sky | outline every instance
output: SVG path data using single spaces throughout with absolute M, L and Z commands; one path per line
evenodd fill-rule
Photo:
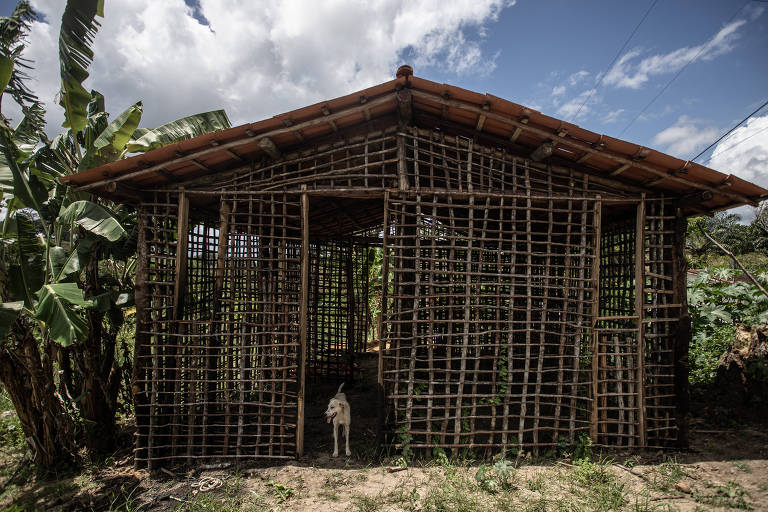
M 86 86 L 102 92 L 114 117 L 140 99 L 144 105 L 143 127 L 153 127 L 189 114 L 224 108 L 234 125 L 252 122 L 392 79 L 399 64 L 410 63 L 417 76 L 499 96 L 595 131 L 657 149 L 683 159 L 691 159 L 768 99 L 768 0 L 638 0 L 633 2 L 549 0 L 323 0 L 161 0 L 108 0 L 94 44 L 95 57 Z M 766 106 L 696 161 L 768 187 L 768 110 Z M 25 55 L 34 61 L 33 88 L 48 105 L 49 129 L 55 134 L 64 117 L 54 98 L 59 86 L 57 39 L 64 0 L 31 0 L 43 17 L 32 26 Z M 1 15 L 10 14 L 16 2 L 0 0 Z M 736 212 L 749 217 L 750 209 L 742 208 Z

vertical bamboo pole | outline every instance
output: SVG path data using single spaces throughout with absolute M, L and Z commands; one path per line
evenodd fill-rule
M 296 449 L 297 459 L 303 455 L 304 439 L 305 400 L 306 372 L 307 337 L 308 317 L 309 279 L 309 197 L 306 191 L 306 185 L 302 185 L 301 204 L 301 221 L 302 231 L 301 266 L 300 323 L 299 328 L 300 341 L 299 354 L 299 386 L 297 412 Z
M 637 349 L 637 362 L 636 389 L 638 413 L 637 415 L 639 443 L 640 447 L 647 447 L 647 428 L 645 414 L 645 375 L 644 368 L 645 346 L 645 307 L 644 303 L 645 289 L 645 194 L 643 193 L 637 207 L 636 221 L 635 262 L 635 313 L 637 317 L 637 339 L 636 343 Z
M 225 269 L 227 258 L 229 234 L 229 225 L 232 206 L 230 202 L 222 201 L 220 205 L 219 216 L 219 235 L 218 239 L 214 288 L 212 323 L 211 331 L 214 335 L 210 339 L 205 349 L 205 369 L 203 373 L 204 387 L 202 422 L 202 455 L 206 457 L 208 449 L 208 440 L 210 416 L 210 408 L 215 402 L 215 382 L 212 374 L 216 367 L 216 355 L 212 354 L 212 349 L 221 344 L 218 337 L 221 327 L 221 319 L 217 318 L 221 307 Z
M 387 310 L 388 270 L 389 265 L 388 250 L 389 216 L 389 208 L 390 204 L 389 191 L 386 191 L 384 197 L 383 241 L 382 244 L 382 262 L 381 309 L 379 314 L 377 331 L 379 336 L 378 351 L 377 385 L 378 389 L 377 398 L 378 405 L 377 410 L 377 445 L 380 446 L 384 443 L 384 427 L 386 400 L 384 384 L 384 352 L 386 348 L 385 340 L 386 338 L 384 320 Z
M 592 381 L 592 406 L 590 428 L 590 436 L 595 443 L 597 443 L 598 427 L 598 388 L 599 366 L 599 339 L 596 331 L 598 319 L 600 315 L 599 307 L 600 301 L 600 285 L 599 281 L 600 263 L 601 225 L 602 206 L 601 197 L 597 195 L 594 207 L 594 255 L 592 271 L 592 289 L 593 293 L 592 302 L 592 330 L 592 373 L 591 377 Z
M 183 323 L 183 298 L 186 289 L 189 229 L 189 199 L 182 186 L 179 190 L 174 283 L 172 316 L 173 328 L 176 334 L 172 342 L 174 346 L 171 350 L 173 357 L 173 366 L 165 377 L 168 381 L 168 387 L 173 386 L 172 407 L 170 412 L 171 434 L 171 456 L 176 457 L 179 438 L 179 428 L 182 419 L 181 408 L 181 366 L 184 361 L 182 344 L 185 331 Z M 183 353 L 180 358 L 179 352 Z
M 357 334 L 355 328 L 355 317 L 356 309 L 355 290 L 354 253 L 354 245 L 351 237 L 347 243 L 346 247 L 345 262 L 346 298 L 347 311 L 346 334 L 346 358 L 344 374 L 350 379 L 354 379 L 354 361 L 356 353 Z
M 136 468 L 140 459 L 148 459 L 148 454 L 146 450 L 147 422 L 147 388 L 144 361 L 147 354 L 147 321 L 146 317 L 148 304 L 148 249 L 146 237 L 145 210 L 143 206 L 139 204 L 137 217 L 138 227 L 138 233 L 135 290 L 134 294 L 136 309 L 136 329 L 131 389 L 135 405 L 137 429 L 134 453 Z
M 467 243 L 466 250 L 464 275 L 465 273 L 464 290 L 463 327 L 459 378 L 456 399 L 453 450 L 454 455 L 458 455 L 458 448 L 461 443 L 464 390 L 466 375 L 466 369 L 468 352 L 470 340 L 470 330 L 472 330 L 472 281 L 471 268 L 472 262 L 474 231 L 474 196 L 469 196 L 468 213 Z
M 687 268 L 684 251 L 687 224 L 687 220 L 679 209 L 676 210 L 673 257 L 673 274 L 674 298 L 673 303 L 680 304 L 680 310 L 674 345 L 674 380 L 676 400 L 677 443 L 679 448 L 688 448 L 689 442 L 689 428 L 687 419 L 689 408 L 689 347 L 691 339 L 691 322 L 687 307 Z

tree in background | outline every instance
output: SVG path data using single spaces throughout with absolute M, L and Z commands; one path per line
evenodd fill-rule
M 0 83 L 3 100 L 10 98 L 21 107 L 23 118 L 14 128 L 0 111 L 0 190 L 6 213 L 3 220 L 0 258 L 0 379 L 11 397 L 37 464 L 43 469 L 72 460 L 81 439 L 94 457 L 112 452 L 115 442 L 115 414 L 119 389 L 129 372 L 117 351 L 117 334 L 125 318 L 124 309 L 132 305 L 134 258 L 137 237 L 135 210 L 95 199 L 61 185 L 57 179 L 64 176 L 211 131 L 230 127 L 223 110 L 183 118 L 153 130 L 138 128 L 143 109 L 139 101 L 110 122 L 102 94 L 82 87 L 93 55 L 90 45 L 98 28 L 97 16 L 103 16 L 103 0 L 69 0 L 63 14 L 59 43 L 61 79 L 60 103 L 64 110 L 64 132 L 50 141 L 44 130 L 44 108 L 27 86 L 29 62 L 23 58 L 24 39 L 36 14 L 25 0 L 19 3 L 11 17 L 0 20 Z

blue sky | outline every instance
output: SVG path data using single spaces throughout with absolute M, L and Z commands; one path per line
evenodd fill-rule
M 399 64 L 410 63 L 418 76 L 504 97 L 595 131 L 639 143 L 688 160 L 768 99 L 768 1 L 618 1 L 448 0 L 356 2 L 349 1 L 271 0 L 252 2 L 233 0 L 109 0 L 95 44 L 96 55 L 88 85 L 106 94 L 108 107 L 115 115 L 138 100 L 145 102 L 144 126 L 155 125 L 196 112 L 225 107 L 234 123 L 249 122 L 389 80 Z M 719 144 L 710 166 L 768 186 L 768 106 Z M 49 103 L 51 124 L 56 127 L 62 118 L 53 101 L 58 85 L 56 41 L 63 0 L 32 0 L 46 21 L 33 26 L 27 55 L 36 61 L 36 90 Z M 649 14 L 610 70 L 608 65 L 652 4 Z M 686 64 L 684 71 L 640 117 L 631 122 Z M 2 0 L 3 15 L 9 13 L 15 3 Z M 712 151 L 696 161 L 707 164 Z

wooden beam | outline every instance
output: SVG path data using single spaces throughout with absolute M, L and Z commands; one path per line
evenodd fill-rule
M 189 162 L 191 163 L 200 169 L 210 173 L 214 172 L 211 168 L 203 164 L 196 159 L 192 158 Z
M 678 448 L 687 449 L 689 444 L 689 429 L 688 416 L 690 400 L 689 389 L 689 348 L 691 341 L 691 321 L 687 306 L 687 265 L 684 251 L 687 228 L 687 219 L 681 215 L 679 207 L 676 212 L 673 258 L 673 270 L 674 302 L 682 305 L 675 335 L 674 358 L 674 384 L 676 399 L 676 420 L 678 431 Z
M 265 152 L 274 160 L 279 160 L 282 155 L 280 151 L 270 137 L 263 137 L 258 141 L 258 146 Z
M 214 310 L 216 310 L 220 301 L 223 288 L 223 283 L 225 271 L 225 265 L 228 249 L 230 215 L 232 206 L 230 202 L 226 201 L 222 201 L 220 206 L 219 217 L 219 233 L 217 249 L 217 254 L 216 269 L 214 285 Z
M 234 152 L 233 150 L 229 149 L 225 149 L 225 152 L 229 155 L 233 157 L 235 159 L 239 161 L 243 161 L 244 160 L 243 157 Z
M 149 418 L 147 387 L 144 374 L 144 367 L 149 350 L 147 343 L 149 336 L 147 332 L 147 312 L 149 304 L 148 265 L 148 247 L 146 241 L 146 226 L 143 206 L 139 203 L 137 218 L 138 239 L 137 246 L 135 287 L 134 297 L 136 310 L 135 315 L 135 340 L 132 372 L 131 377 L 131 391 L 133 398 L 137 421 L 136 426 L 137 430 L 135 459 L 148 459 L 146 443 L 146 431 L 147 425 L 142 422 Z M 134 462 L 135 466 L 138 467 L 138 462 Z
M 625 171 L 629 169 L 632 165 L 631 163 L 627 163 L 622 165 L 616 169 L 610 172 L 610 176 L 617 176 L 621 174 Z
M 509 141 L 513 143 L 515 143 L 522 132 L 522 128 L 517 127 L 516 129 L 515 127 L 513 134 L 510 136 Z
M 397 134 L 397 153 L 398 159 L 397 164 L 398 182 L 398 186 L 401 191 L 407 191 L 409 188 L 409 183 L 407 173 L 407 166 L 405 158 L 405 141 L 404 136 Z
M 389 285 L 388 278 L 389 267 L 388 246 L 389 218 L 390 197 L 389 192 L 385 192 L 384 201 L 383 235 L 382 248 L 382 288 L 381 307 L 377 321 L 378 325 L 377 329 L 379 338 L 378 349 L 377 388 L 377 415 L 376 434 L 377 444 L 380 448 L 384 442 L 384 424 L 386 404 L 386 395 L 384 383 L 384 353 L 386 349 L 385 339 L 386 339 L 384 319 L 387 313 L 387 293 Z
M 367 108 L 372 108 L 393 102 L 393 95 L 385 95 L 362 105 L 353 107 L 319 118 L 315 118 L 291 127 L 278 128 L 262 134 L 258 134 L 250 130 L 246 130 L 247 138 L 240 139 L 219 145 L 198 150 L 172 160 L 153 165 L 128 173 L 76 187 L 75 190 L 89 190 L 100 187 L 111 181 L 122 181 L 141 176 L 164 168 L 182 163 L 187 163 L 194 159 L 226 149 L 253 143 L 253 138 L 259 136 L 272 138 L 284 134 L 303 130 L 316 126 L 360 112 Z M 62 180 L 66 184 L 69 180 Z
M 482 132 L 486 117 L 484 114 L 480 114 L 478 117 L 477 123 L 475 129 L 476 131 L 481 132 Z
M 412 95 L 410 89 L 404 88 L 396 92 L 396 96 L 398 105 L 398 114 L 399 124 L 402 126 L 409 126 L 413 124 L 413 118 Z
M 599 306 L 600 288 L 599 273 L 600 275 L 601 241 L 601 225 L 602 205 L 600 196 L 598 195 L 594 207 L 594 217 L 593 221 L 594 227 L 594 256 L 592 268 L 592 312 L 591 333 L 592 337 L 591 386 L 592 407 L 590 421 L 590 437 L 594 443 L 598 443 L 598 423 L 599 419 L 598 415 L 599 411 L 598 391 L 599 363 L 599 350 L 598 335 L 596 331 L 598 319 L 600 315 Z
M 172 309 L 173 320 L 177 321 L 182 319 L 183 299 L 185 292 L 187 272 L 188 242 L 189 210 L 189 199 L 183 187 L 179 190 L 177 233 L 173 303 L 173 311 Z
M 556 143 L 585 152 L 598 153 L 604 158 L 608 158 L 620 164 L 631 164 L 638 168 L 665 179 L 679 183 L 702 190 L 708 190 L 730 198 L 737 201 L 749 204 L 755 204 L 754 200 L 740 194 L 720 190 L 712 186 L 688 180 L 640 162 L 635 162 L 627 157 L 607 151 L 601 151 L 581 141 L 568 137 L 560 137 L 555 133 L 545 129 L 534 127 L 520 121 L 515 120 L 503 115 L 486 111 L 485 115 L 490 119 L 519 128 L 542 137 L 551 139 Z M 479 107 L 459 101 L 446 99 L 434 94 L 422 91 L 412 90 L 413 97 L 428 101 L 447 105 L 454 108 L 478 114 L 484 111 Z
M 637 350 L 636 354 L 637 362 L 636 387 L 638 418 L 638 440 L 640 447 L 645 448 L 647 444 L 647 422 L 645 414 L 645 374 L 644 370 L 645 350 L 645 278 L 645 194 L 642 194 L 640 202 L 637 206 L 636 219 L 635 252 L 635 313 L 637 317 Z
M 306 371 L 309 294 L 309 197 L 306 192 L 306 185 L 302 185 L 303 192 L 301 196 L 301 217 L 302 235 L 301 258 L 301 281 L 299 333 L 300 337 L 299 354 L 299 387 L 297 405 L 296 453 L 298 459 L 303 455 L 304 445 L 305 404 L 306 382 Z

